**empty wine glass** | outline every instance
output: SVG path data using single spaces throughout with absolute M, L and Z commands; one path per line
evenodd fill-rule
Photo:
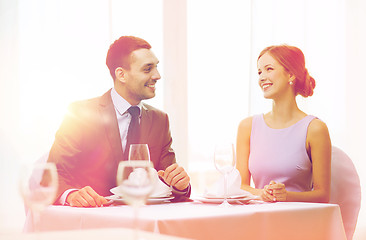
M 38 223 L 41 211 L 45 209 L 48 205 L 52 204 L 55 200 L 58 186 L 58 177 L 56 167 L 54 163 L 44 162 L 46 163 L 41 163 L 29 164 L 23 165 L 20 170 L 19 187 L 21 195 L 24 201 L 26 208 L 29 209 L 30 213 L 32 217 L 33 226 L 33 230 L 38 233 L 37 223 Z
M 150 154 L 148 144 L 131 144 L 130 147 L 129 151 L 129 155 L 128 159 L 131 160 L 143 160 L 150 161 Z M 173 188 L 174 187 L 170 186 L 170 191 L 173 192 Z M 157 175 L 157 173 L 155 169 L 152 169 L 155 171 L 155 175 Z M 156 176 L 157 180 L 159 177 Z
M 229 206 L 232 204 L 229 204 L 227 200 L 228 190 L 227 181 L 228 183 L 228 175 L 233 171 L 235 167 L 236 161 L 234 146 L 231 142 L 226 144 L 220 144 L 215 146 L 214 155 L 214 163 L 216 168 L 224 177 L 224 200 L 222 204 L 219 206 Z
M 140 239 L 138 233 L 138 212 L 140 207 L 145 204 L 149 196 L 152 192 L 154 187 L 155 181 L 155 177 L 153 169 L 153 165 L 150 161 L 146 160 L 130 160 L 128 161 L 121 161 L 119 164 L 117 174 L 117 184 L 122 193 L 123 198 L 125 202 L 134 208 L 135 221 L 134 222 L 135 235 L 135 239 Z
M 131 160 L 141 160 L 150 161 L 150 154 L 149 149 L 147 144 L 131 144 L 130 147 L 129 151 L 129 155 L 128 159 Z

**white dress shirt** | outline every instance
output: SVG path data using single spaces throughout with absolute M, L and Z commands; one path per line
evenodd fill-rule
M 125 99 L 118 94 L 114 88 L 112 88 L 111 92 L 111 96 L 112 100 L 116 113 L 119 130 L 120 134 L 123 151 L 125 151 L 125 147 L 127 142 L 127 136 L 129 125 L 131 121 L 131 115 L 127 110 L 132 106 Z M 140 108 L 140 118 L 141 116 L 141 112 L 142 104 L 141 102 L 136 106 Z

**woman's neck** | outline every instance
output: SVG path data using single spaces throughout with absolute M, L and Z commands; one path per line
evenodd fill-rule
M 272 104 L 272 111 L 266 114 L 265 118 L 266 117 L 268 124 L 274 126 L 272 127 L 281 128 L 286 127 L 293 124 L 301 119 L 307 115 L 299 109 L 296 102 L 295 97 L 294 99 L 289 101 L 288 99 L 281 101 L 276 101 L 274 100 Z

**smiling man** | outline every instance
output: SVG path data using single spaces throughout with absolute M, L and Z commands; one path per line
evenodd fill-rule
M 76 102 L 70 105 L 69 111 L 56 135 L 54 143 L 51 149 L 48 161 L 56 163 L 59 176 L 59 186 L 57 204 L 66 204 L 78 207 L 95 207 L 107 204 L 106 196 L 111 195 L 109 190 L 116 186 L 116 174 L 119 162 L 127 159 L 129 146 L 128 135 L 135 130 L 129 130 L 130 123 L 134 121 L 132 116 L 136 111 L 136 116 L 138 128 L 138 143 L 146 143 L 149 147 L 151 160 L 160 177 L 173 188 L 173 195 L 178 196 L 190 196 L 190 179 L 185 170 L 176 163 L 175 154 L 171 146 L 172 140 L 169 127 L 169 122 L 167 114 L 140 101 L 154 97 L 156 84 L 161 77 L 157 68 L 159 61 L 152 51 L 150 44 L 143 39 L 131 36 L 123 36 L 114 42 L 108 50 L 106 62 L 114 82 L 114 87 L 107 92 L 103 96 L 87 100 Z

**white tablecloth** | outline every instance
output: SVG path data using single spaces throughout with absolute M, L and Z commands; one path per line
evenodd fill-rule
M 194 202 L 186 202 L 182 203 L 175 203 L 148 205 L 139 209 L 139 229 L 164 234 L 196 239 L 262 239 L 267 240 L 274 239 L 335 240 L 339 239 L 344 240 L 345 236 L 339 206 L 332 204 L 302 203 L 275 203 L 248 205 L 237 205 L 227 208 L 222 208 L 214 204 L 205 204 Z M 105 228 L 123 227 L 132 229 L 134 216 L 132 208 L 124 205 L 99 208 L 75 208 L 64 206 L 50 206 L 42 213 L 39 221 L 36 226 L 41 231 L 69 230 L 74 229 Z M 25 226 L 25 232 L 33 232 L 31 217 L 28 215 Z
M 99 240 L 103 239 L 110 240 L 135 240 L 135 233 L 132 229 L 120 228 L 107 228 L 109 229 L 102 228 L 97 229 L 78 230 L 60 231 L 45 232 L 35 233 L 27 233 L 22 234 L 18 233 L 0 234 L 0 239 L 3 240 Z M 145 239 L 154 240 L 189 240 L 189 239 L 170 236 L 154 233 L 143 231 L 139 231 L 138 236 Z

